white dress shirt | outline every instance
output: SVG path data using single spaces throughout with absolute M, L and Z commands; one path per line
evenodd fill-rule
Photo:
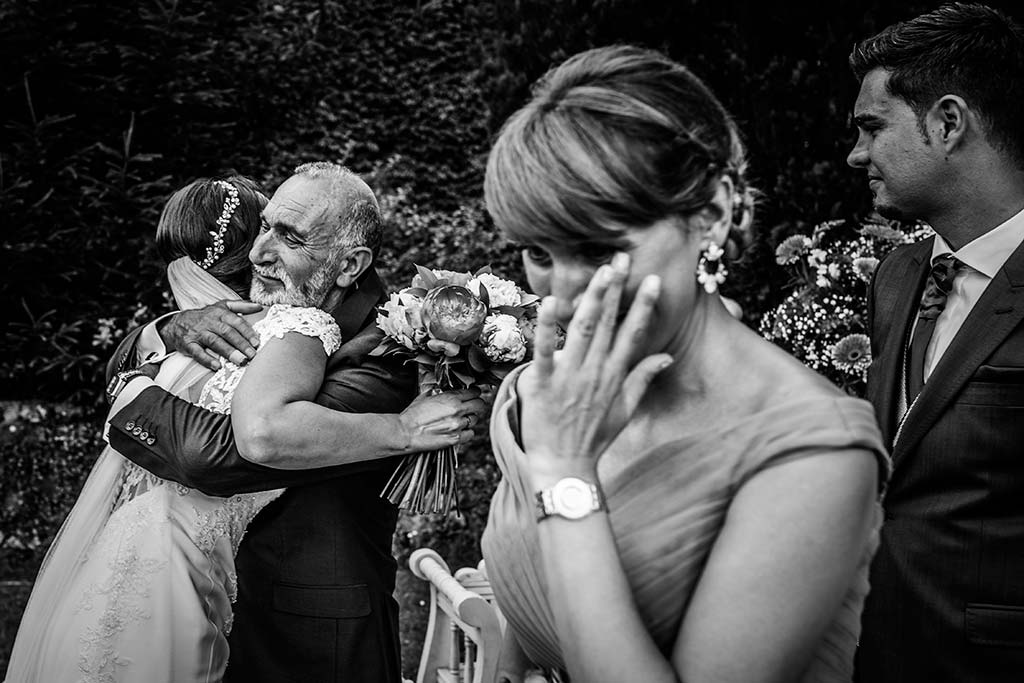
M 958 270 L 954 279 L 952 288 L 948 295 L 945 308 L 936 320 L 934 332 L 925 355 L 923 377 L 926 381 L 986 288 L 1011 255 L 1024 240 L 1024 209 L 994 229 L 970 242 L 954 252 L 941 236 L 936 235 L 931 256 L 931 264 L 938 257 L 951 253 L 967 266 Z

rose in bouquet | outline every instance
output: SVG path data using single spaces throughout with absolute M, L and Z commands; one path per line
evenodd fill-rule
M 776 262 L 793 272 L 792 291 L 778 306 L 767 312 L 761 322 L 761 334 L 852 395 L 863 396 L 871 354 L 867 325 L 867 289 L 879 261 L 895 247 L 917 241 L 932 234 L 932 230 L 923 224 L 907 225 L 879 220 L 860 223 L 840 220 L 826 222 L 816 226 L 811 235 L 792 235 L 781 242 L 776 249 Z
M 377 352 L 404 353 L 419 366 L 420 389 L 435 393 L 464 388 L 496 385 L 515 367 L 529 358 L 532 350 L 539 297 L 527 293 L 513 282 L 496 276 L 486 266 L 474 273 L 427 269 L 416 265 L 417 272 L 408 287 L 392 294 L 379 310 L 377 323 L 386 338 Z M 404 458 L 381 493 L 398 506 L 417 513 L 450 511 L 457 502 L 456 482 L 457 448 L 451 447 L 435 453 L 414 454 Z

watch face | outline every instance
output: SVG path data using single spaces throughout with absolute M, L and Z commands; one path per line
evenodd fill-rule
M 556 513 L 569 519 L 579 519 L 596 510 L 595 496 L 591 485 L 579 479 L 573 478 L 567 478 L 560 481 L 552 488 L 552 501 Z

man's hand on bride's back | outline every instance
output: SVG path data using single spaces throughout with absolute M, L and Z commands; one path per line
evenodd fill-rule
M 472 427 L 483 418 L 486 408 L 478 389 L 466 389 L 455 391 L 450 391 L 435 395 L 421 394 L 399 415 L 399 419 L 408 436 L 409 445 L 408 452 L 417 452 L 438 450 L 445 447 L 467 442 L 473 435 Z
M 238 365 L 243 365 L 254 357 L 259 341 L 258 336 L 242 315 L 260 312 L 263 307 L 258 304 L 242 301 L 224 300 L 199 309 L 181 311 L 170 317 L 160 328 L 159 333 L 168 349 L 180 352 L 213 371 L 221 367 L 221 359 L 225 358 Z

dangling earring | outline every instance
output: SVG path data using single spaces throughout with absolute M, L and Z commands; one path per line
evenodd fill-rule
M 721 259 L 725 251 L 717 243 L 711 242 L 703 252 L 697 266 L 697 281 L 703 285 L 705 291 L 710 294 L 714 294 L 720 285 L 725 281 L 728 271 Z

